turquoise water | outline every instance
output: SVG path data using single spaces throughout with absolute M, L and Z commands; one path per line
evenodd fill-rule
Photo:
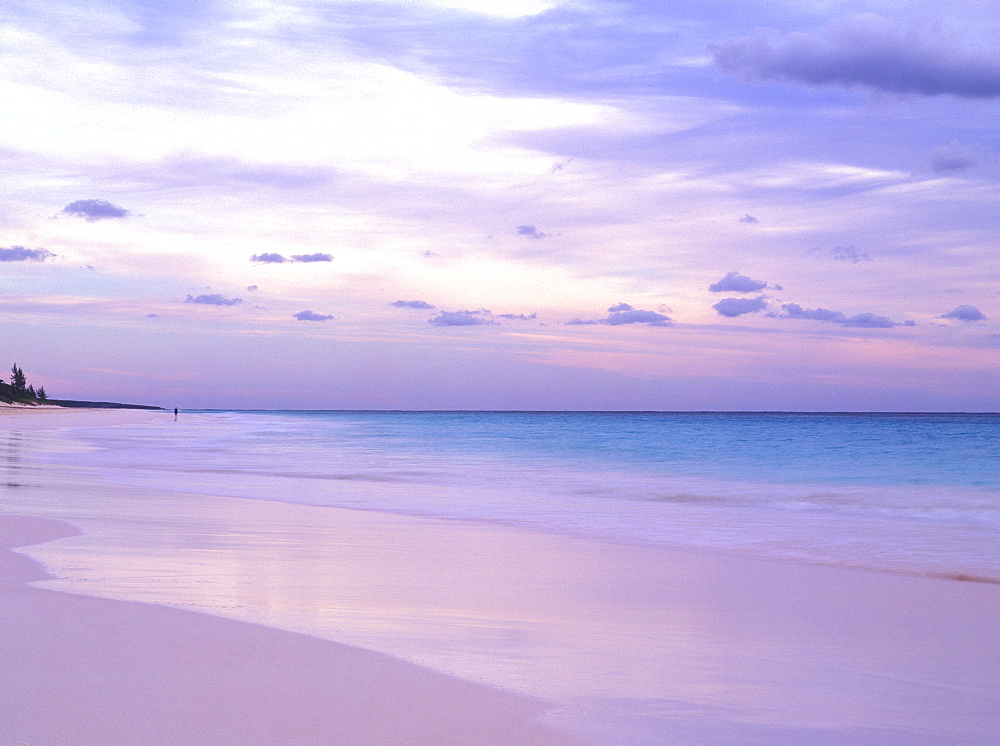
M 110 481 L 188 491 L 511 524 L 608 540 L 744 553 L 792 560 L 853 565 L 891 571 L 1000 580 L 997 537 L 1000 526 L 1000 415 L 970 414 L 611 413 L 396 412 L 211 412 L 127 427 L 86 429 L 84 436 L 100 451 L 64 457 L 98 465 Z
M 326 423 L 349 427 L 356 443 L 375 449 L 385 446 L 427 456 L 449 453 L 461 456 L 488 455 L 499 457 L 559 462 L 579 468 L 612 466 L 664 474 L 681 474 L 722 479 L 792 483 L 889 485 L 910 484 L 977 486 L 997 489 L 1000 484 L 1000 416 L 995 415 L 715 413 L 536 413 L 414 412 L 400 413 L 286 412 L 269 414 L 310 422 L 313 432 L 298 431 L 298 436 L 340 439 L 339 428 L 323 430 Z

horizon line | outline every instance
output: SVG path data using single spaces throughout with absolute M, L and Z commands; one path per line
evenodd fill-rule
M 322 409 L 278 408 L 209 408 L 193 407 L 180 409 L 180 411 L 197 412 L 261 412 L 332 413 L 377 413 L 392 414 L 401 413 L 508 414 L 758 414 L 807 415 L 1000 415 L 1000 411 L 967 411 L 953 410 L 945 411 L 903 410 L 737 410 L 608 410 L 573 409 L 557 410 L 533 409 L 414 409 L 344 408 Z

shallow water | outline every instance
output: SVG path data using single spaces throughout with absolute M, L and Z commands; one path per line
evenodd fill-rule
M 98 452 L 60 455 L 59 460 L 98 466 L 108 481 L 176 490 L 518 525 L 544 531 L 641 544 L 742 552 L 762 556 L 926 574 L 1000 580 L 996 533 L 1000 526 L 1000 415 L 944 414 L 323 412 L 207 412 L 133 426 L 75 431 Z

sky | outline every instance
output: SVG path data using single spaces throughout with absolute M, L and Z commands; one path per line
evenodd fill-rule
M 0 352 L 53 397 L 134 402 L 184 408 L 919 411 L 1000 411 L 1000 136 L 1000 21 L 994 0 L 540 0 L 5 0 L 0 11 Z

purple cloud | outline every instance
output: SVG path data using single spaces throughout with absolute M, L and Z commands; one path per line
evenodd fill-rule
M 765 296 L 761 296 L 753 299 L 745 298 L 725 298 L 712 306 L 720 315 L 731 318 L 763 310 L 767 307 L 767 302 Z
M 303 263 L 330 262 L 334 261 L 332 255 L 324 253 L 304 254 L 294 255 L 289 258 L 277 253 L 264 253 L 251 255 L 250 261 L 258 263 L 274 263 L 272 264 L 295 262 Z
M 292 256 L 292 260 L 296 262 L 310 263 L 319 262 L 332 262 L 333 258 L 332 255 L 325 253 L 314 253 L 312 254 L 301 254 Z
M 45 249 L 28 249 L 22 246 L 13 246 L 8 248 L 0 248 L 0 262 L 16 262 L 31 261 L 40 262 L 57 255 Z
M 614 326 L 636 324 L 644 324 L 659 327 L 667 327 L 672 325 L 671 319 L 667 316 L 658 312 L 636 309 L 624 303 L 620 303 L 609 308 L 610 313 L 606 318 L 594 320 L 573 319 L 567 322 L 568 325 L 609 325 Z
M 949 145 L 936 147 L 930 152 L 930 168 L 937 173 L 957 173 L 969 170 L 978 165 L 981 156 L 989 153 L 989 148 L 981 146 L 977 147 L 964 146 L 957 141 L 953 141 Z
M 431 325 L 448 327 L 457 326 L 497 325 L 499 323 L 490 318 L 491 314 L 489 310 L 479 310 L 473 311 L 467 310 L 453 312 L 443 311 L 428 321 Z
M 611 313 L 603 323 L 616 326 L 626 324 L 642 323 L 653 326 L 669 326 L 671 322 L 669 317 L 660 313 L 652 311 L 635 309 Z
M 89 222 L 107 219 L 123 218 L 130 215 L 130 211 L 104 200 L 92 199 L 76 200 L 64 207 L 61 213 L 84 218 Z
M 872 260 L 868 254 L 857 251 L 852 244 L 851 246 L 837 246 L 829 251 L 834 260 L 854 263 L 871 262 Z
M 883 316 L 879 316 L 869 312 L 863 312 L 836 322 L 844 326 L 850 327 L 871 328 L 889 328 L 899 325 L 903 325 L 914 326 L 913 322 L 904 322 L 900 324 L 889 319 Z
M 916 326 L 913 321 L 897 322 L 883 316 L 879 316 L 869 312 L 865 312 L 848 317 L 843 312 L 819 308 L 815 309 L 806 309 L 797 304 L 782 304 L 785 315 L 778 318 L 786 318 L 812 320 L 832 323 L 847 327 L 870 328 L 891 328 L 897 326 Z
M 818 34 L 795 32 L 781 36 L 763 31 L 752 37 L 737 37 L 709 45 L 716 66 L 726 72 L 751 80 L 771 80 L 817 86 L 863 87 L 894 93 L 913 93 L 929 96 L 947 94 L 969 98 L 994 98 L 1000 96 L 1000 58 L 995 51 L 961 46 L 953 34 L 940 24 L 927 23 L 903 28 L 874 14 L 867 13 L 832 23 Z
M 738 219 L 738 222 L 749 224 L 759 224 L 760 221 L 755 217 L 749 214 L 745 214 L 744 216 Z
M 755 280 L 733 271 L 729 273 L 708 288 L 712 292 L 726 292 L 747 293 L 758 292 L 766 288 L 771 287 L 775 289 L 783 289 L 779 286 L 770 286 L 767 282 Z
M 293 314 L 293 318 L 301 321 L 325 322 L 335 318 L 333 315 L 329 315 L 316 313 L 310 310 L 306 310 Z
M 804 309 L 800 305 L 792 303 L 784 305 L 782 307 L 788 318 L 804 319 L 838 323 L 845 319 L 844 313 L 821 308 L 815 309 Z
M 553 234 L 544 233 L 540 231 L 533 225 L 521 225 L 516 228 L 517 234 L 534 239 L 543 239 L 551 236 Z
M 402 300 L 397 300 L 388 305 L 398 308 L 420 309 L 427 310 L 435 309 L 435 306 L 424 301 L 420 300 L 412 300 L 408 301 Z
M 961 304 L 954 309 L 940 316 L 939 318 L 960 320 L 967 323 L 986 320 L 987 317 L 976 307 L 968 304 Z
M 527 314 L 513 314 L 509 313 L 507 314 L 496 314 L 496 318 L 502 318 L 510 320 L 533 320 L 537 318 L 537 313 Z
M 196 296 L 188 295 L 185 301 L 187 303 L 201 304 L 219 306 L 234 306 L 243 302 L 241 298 L 226 298 L 220 294 L 202 294 Z

